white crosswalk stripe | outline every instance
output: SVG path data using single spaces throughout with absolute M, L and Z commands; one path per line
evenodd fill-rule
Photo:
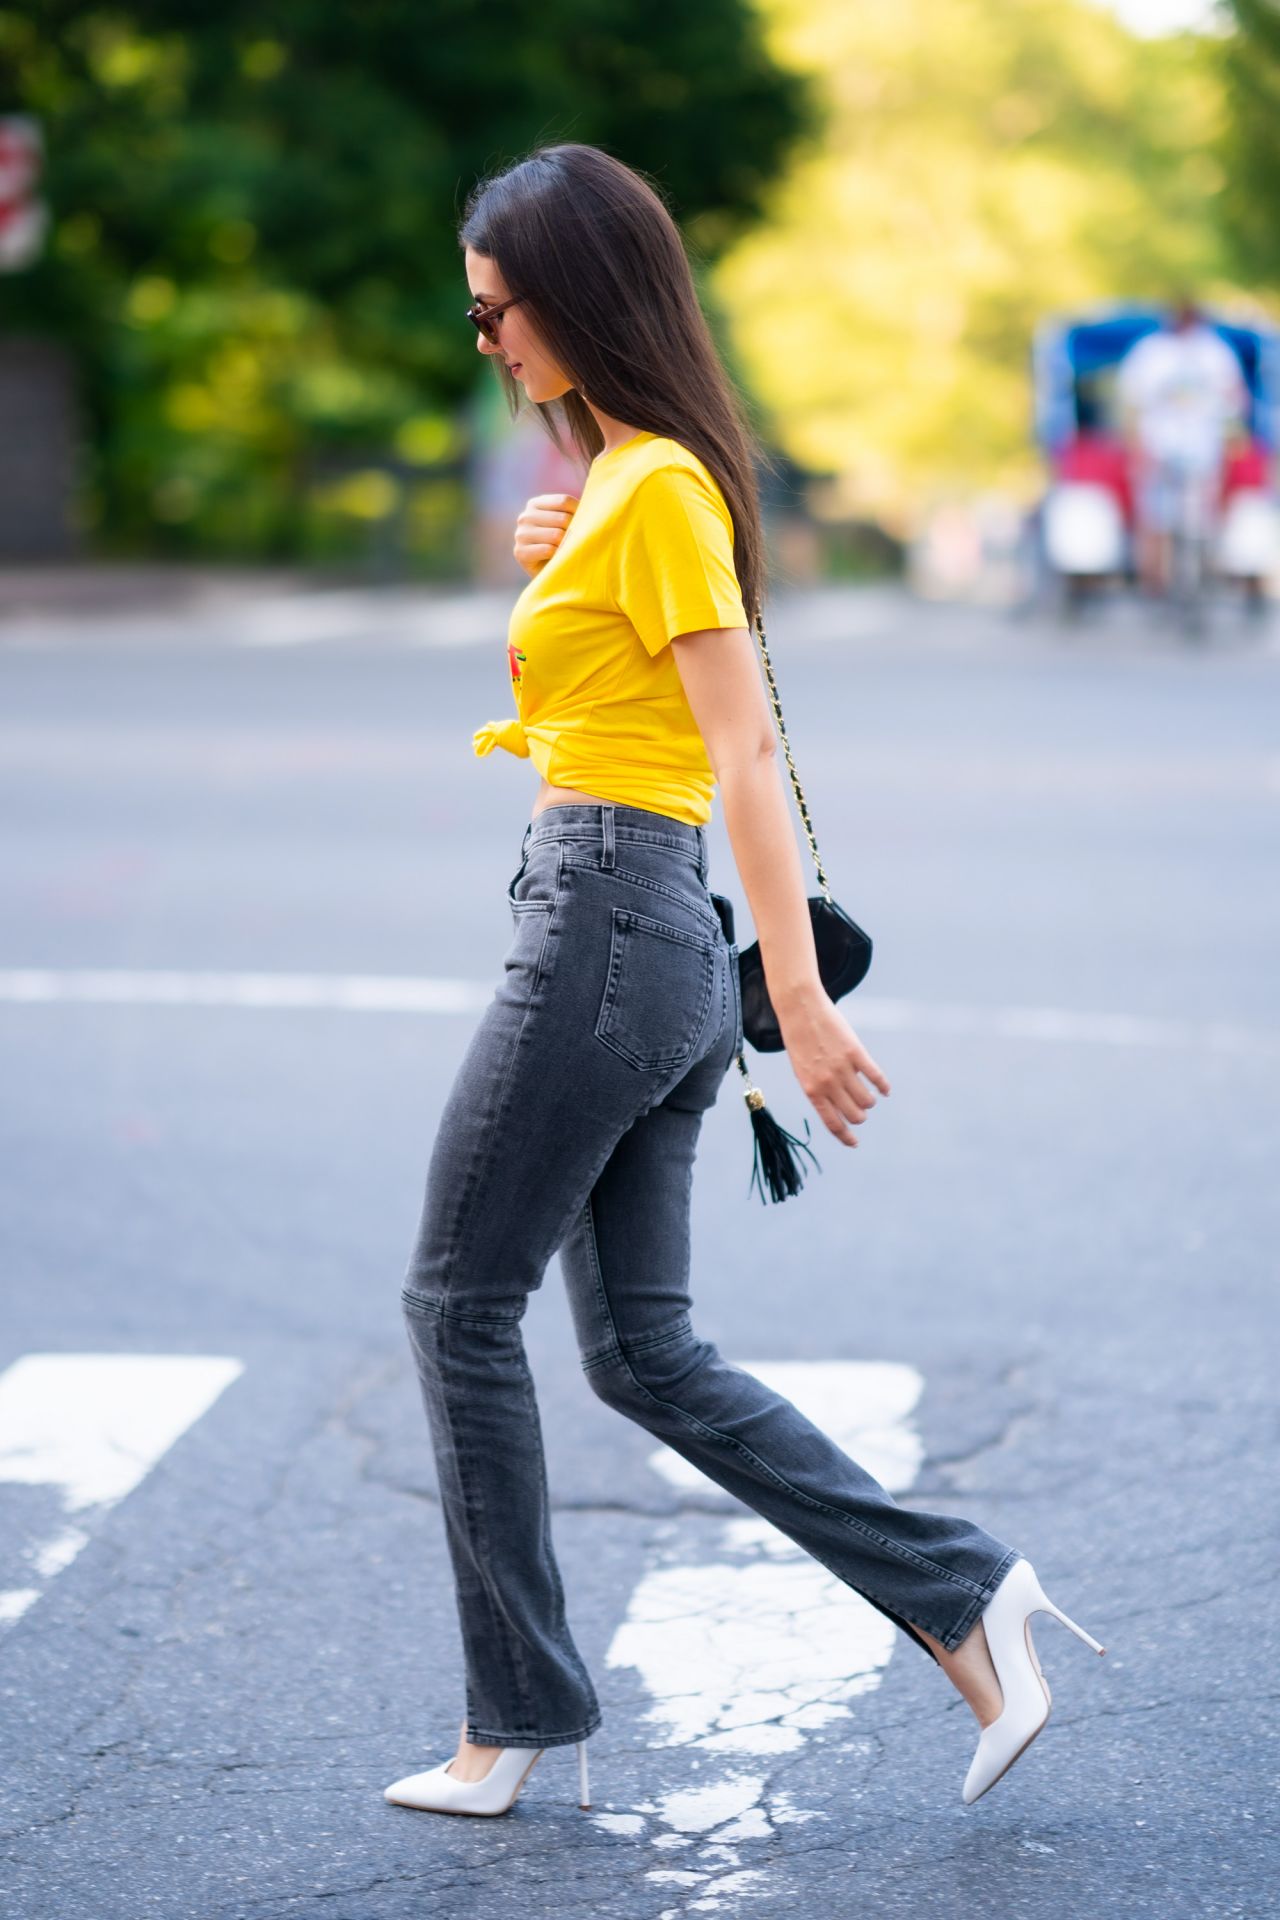
M 206 1412 L 243 1369 L 241 1361 L 232 1357 L 172 1354 L 46 1352 L 23 1355 L 0 1375 L 0 1502 L 7 1484 L 49 1489 L 55 1495 L 60 1518 L 39 1537 L 18 1545 L 18 1561 L 29 1574 L 22 1584 L 0 1587 L 0 1630 L 13 1624 L 39 1599 L 48 1582 L 76 1557 L 106 1513 L 143 1480 L 163 1454 Z
M 743 1845 L 773 1838 L 778 1828 L 825 1817 L 767 1781 L 775 1758 L 799 1751 L 812 1734 L 854 1717 L 850 1702 L 878 1688 L 898 1641 L 896 1625 L 762 1518 L 748 1514 L 724 1519 L 713 1554 L 690 1557 L 694 1538 L 677 1520 L 637 1585 L 605 1656 L 608 1666 L 633 1666 L 641 1675 L 652 1703 L 643 1715 L 651 1748 L 676 1747 L 702 1756 L 697 1783 L 658 1791 L 637 1807 L 593 1816 L 605 1830 L 648 1839 L 661 1862 L 645 1875 L 654 1888 L 698 1890 L 697 1906 L 719 1906 L 730 1896 L 760 1897 L 778 1890 L 771 1871 L 754 1867 Z M 896 1362 L 742 1360 L 738 1363 L 792 1401 L 895 1495 L 913 1483 L 925 1453 L 911 1416 L 925 1383 L 916 1368 Z M 664 1445 L 649 1458 L 654 1471 L 679 1488 L 709 1484 L 693 1464 Z M 689 1864 L 669 1865 L 672 1849 L 694 1848 Z

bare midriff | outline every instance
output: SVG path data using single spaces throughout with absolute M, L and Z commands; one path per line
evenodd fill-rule
M 601 797 L 571 788 L 551 784 L 543 776 L 531 810 L 532 815 L 536 815 L 547 806 L 576 802 L 594 804 L 602 804 Z

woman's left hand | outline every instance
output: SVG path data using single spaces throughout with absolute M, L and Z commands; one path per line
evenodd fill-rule
M 851 1129 L 863 1123 L 876 1100 L 868 1081 L 888 1097 L 891 1088 L 887 1077 L 826 992 L 819 990 L 776 1010 L 788 1058 L 806 1096 L 830 1132 L 843 1143 L 855 1147 L 860 1143 Z

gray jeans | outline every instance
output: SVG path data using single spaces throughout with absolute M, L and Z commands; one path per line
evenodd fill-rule
M 769 1521 L 931 1653 L 917 1625 L 954 1650 L 1019 1554 L 968 1520 L 905 1508 L 787 1399 L 732 1363 L 692 1328 L 689 1277 L 691 1180 L 699 1129 L 742 1042 L 736 959 L 707 886 L 706 829 L 652 811 L 603 802 L 550 805 L 529 822 L 508 893 L 514 929 L 501 974 L 447 1097 L 429 1162 L 421 1220 L 401 1297 L 434 1450 L 464 1651 L 468 1740 L 475 1744 L 549 1746 L 581 1740 L 602 1724 L 596 1691 L 569 1629 L 554 1546 L 539 1413 L 519 1322 L 558 1249 L 585 1375 L 595 1393 Z

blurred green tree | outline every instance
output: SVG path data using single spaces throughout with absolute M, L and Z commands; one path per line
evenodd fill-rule
M 1224 0 L 1235 30 L 1223 43 L 1223 60 L 1230 111 L 1222 144 L 1227 182 L 1224 199 L 1226 225 L 1243 275 L 1272 288 L 1280 287 L 1280 223 L 1275 212 L 1280 202 L 1280 7 L 1275 0 Z
M 101 549 L 295 554 L 323 548 L 327 536 L 308 503 L 307 475 L 325 451 L 377 449 L 447 469 L 457 454 L 457 414 L 478 373 L 455 221 L 472 180 L 555 138 L 593 142 L 651 173 L 708 261 L 760 217 L 771 178 L 815 120 L 809 84 L 770 60 L 751 0 L 556 0 L 553 6 L 462 0 L 288 0 L 271 10 L 239 0 L 132 0 L 106 8 L 43 0 L 39 10 L 0 8 L 0 109 L 38 115 L 45 137 L 52 237 L 38 264 L 0 279 L 0 330 L 53 336 L 69 344 L 80 370 L 92 461 L 86 515 Z M 376 519 L 390 510 L 387 477 L 372 471 L 335 481 L 329 497 L 348 519 Z

